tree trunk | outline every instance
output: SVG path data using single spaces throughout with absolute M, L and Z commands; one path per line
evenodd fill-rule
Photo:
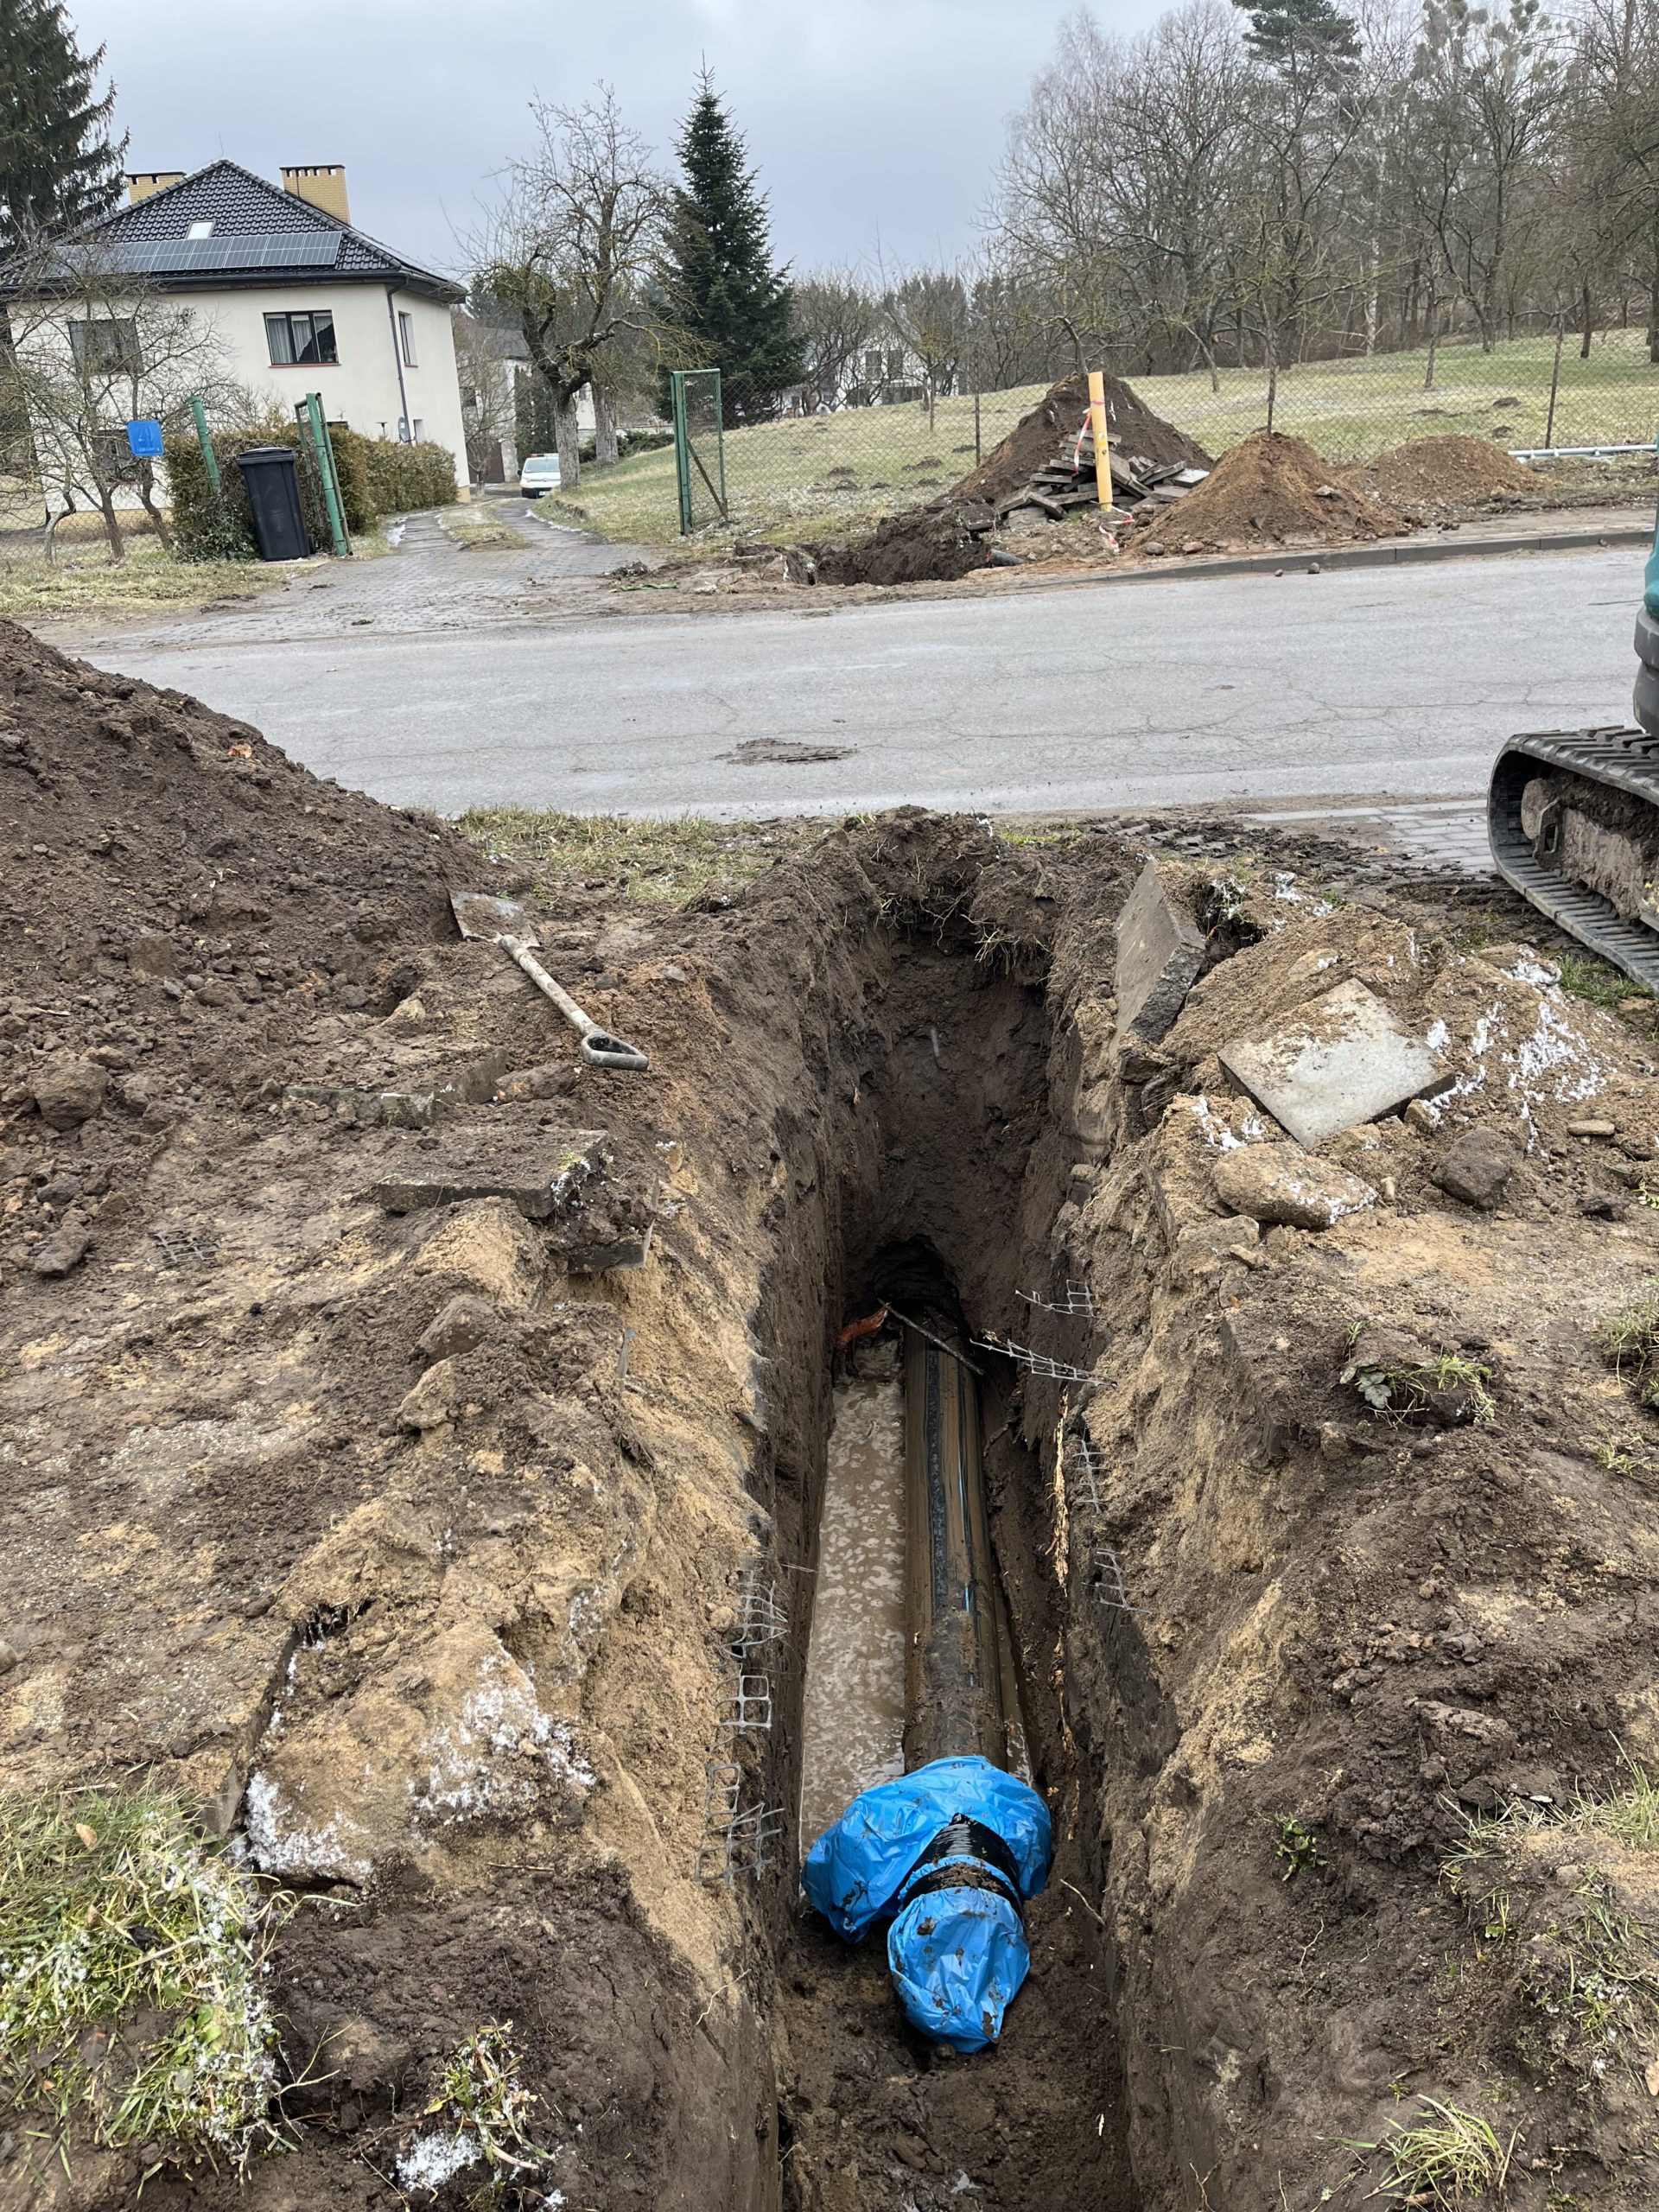
M 1439 307 L 1433 289 L 1431 285 L 1427 305 L 1427 354 L 1424 386 L 1425 391 L 1434 389 L 1434 374 L 1439 332 Z
M 554 395 L 556 449 L 560 465 L 560 491 L 566 495 L 575 490 L 580 483 L 580 440 L 576 411 L 576 390 L 566 393 L 555 389 Z
M 105 530 L 112 563 L 118 564 L 124 561 L 125 542 L 117 512 L 112 489 L 99 486 L 99 505 Z
M 172 554 L 173 540 L 164 513 L 156 502 L 154 470 L 147 461 L 142 465 L 138 480 L 139 496 L 145 512 L 164 551 Z
M 1650 362 L 1659 365 L 1659 196 L 1656 196 L 1652 218 L 1652 259 L 1648 336 Z
M 619 459 L 619 445 L 614 399 L 610 391 L 595 380 L 592 386 L 595 416 L 595 443 L 594 467 L 613 466 Z
M 1581 341 L 1579 356 L 1582 360 L 1591 358 L 1593 326 L 1593 312 L 1591 287 L 1586 279 L 1581 285 Z

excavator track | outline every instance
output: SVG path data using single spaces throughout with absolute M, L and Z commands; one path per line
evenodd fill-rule
M 1488 831 L 1494 862 L 1500 874 L 1535 907 L 1603 958 L 1650 990 L 1659 992 L 1659 932 L 1643 920 L 1626 918 L 1611 899 L 1549 862 L 1551 837 L 1560 838 L 1559 822 L 1547 821 L 1530 835 L 1523 823 L 1523 798 L 1542 775 L 1570 776 L 1576 785 L 1635 799 L 1653 810 L 1656 834 L 1659 834 L 1659 630 L 1644 613 L 1648 640 L 1638 632 L 1638 651 L 1643 654 L 1636 707 L 1652 728 L 1616 727 L 1522 735 L 1510 739 L 1494 767 L 1488 795 Z M 1651 696 L 1651 716 L 1643 693 L 1644 682 Z M 1573 785 L 1564 790 L 1570 804 Z

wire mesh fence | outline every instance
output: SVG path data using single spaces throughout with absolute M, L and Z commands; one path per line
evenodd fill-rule
M 1584 354 L 1578 334 L 1550 326 L 1483 348 L 1474 338 L 1346 359 L 1144 375 L 1129 371 L 1125 379 L 1148 408 L 1216 456 L 1265 427 L 1303 437 L 1332 463 L 1363 463 L 1399 445 L 1452 432 L 1489 440 L 1511 451 L 1653 447 L 1659 432 L 1659 372 L 1640 329 L 1598 330 Z M 642 454 L 601 474 L 586 475 L 573 504 L 610 537 L 655 543 L 705 531 L 785 543 L 846 537 L 945 492 L 970 473 L 1046 395 L 1046 383 L 975 391 L 968 378 L 947 393 L 800 414 L 747 427 L 720 427 L 717 372 L 696 372 L 674 379 L 684 426 L 675 451 Z M 1081 403 L 1076 423 L 1061 424 L 1056 444 L 1084 427 Z

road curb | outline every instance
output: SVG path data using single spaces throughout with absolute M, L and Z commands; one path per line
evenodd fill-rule
M 1597 531 L 1541 531 L 1466 542 L 1404 541 L 1382 544 L 1297 550 L 1210 561 L 1167 559 L 1154 567 L 1096 572 L 1084 576 L 1022 579 L 1016 589 L 1070 588 L 1095 584 L 1122 585 L 1234 576 L 1379 569 L 1508 556 L 1630 547 L 1647 549 L 1653 543 L 1653 526 L 1643 522 Z

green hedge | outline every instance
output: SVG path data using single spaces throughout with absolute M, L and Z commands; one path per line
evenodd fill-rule
M 326 501 L 308 433 L 302 435 L 298 424 L 279 420 L 212 434 L 223 498 L 215 498 L 194 429 L 168 438 L 165 453 L 176 551 L 184 559 L 257 558 L 257 547 L 244 480 L 235 456 L 254 447 L 280 444 L 297 449 L 302 505 L 311 543 L 319 550 L 331 543 Z M 383 515 L 453 502 L 458 497 L 453 458 L 445 448 L 428 442 L 405 445 L 335 426 L 330 431 L 346 527 L 353 535 L 368 531 Z

